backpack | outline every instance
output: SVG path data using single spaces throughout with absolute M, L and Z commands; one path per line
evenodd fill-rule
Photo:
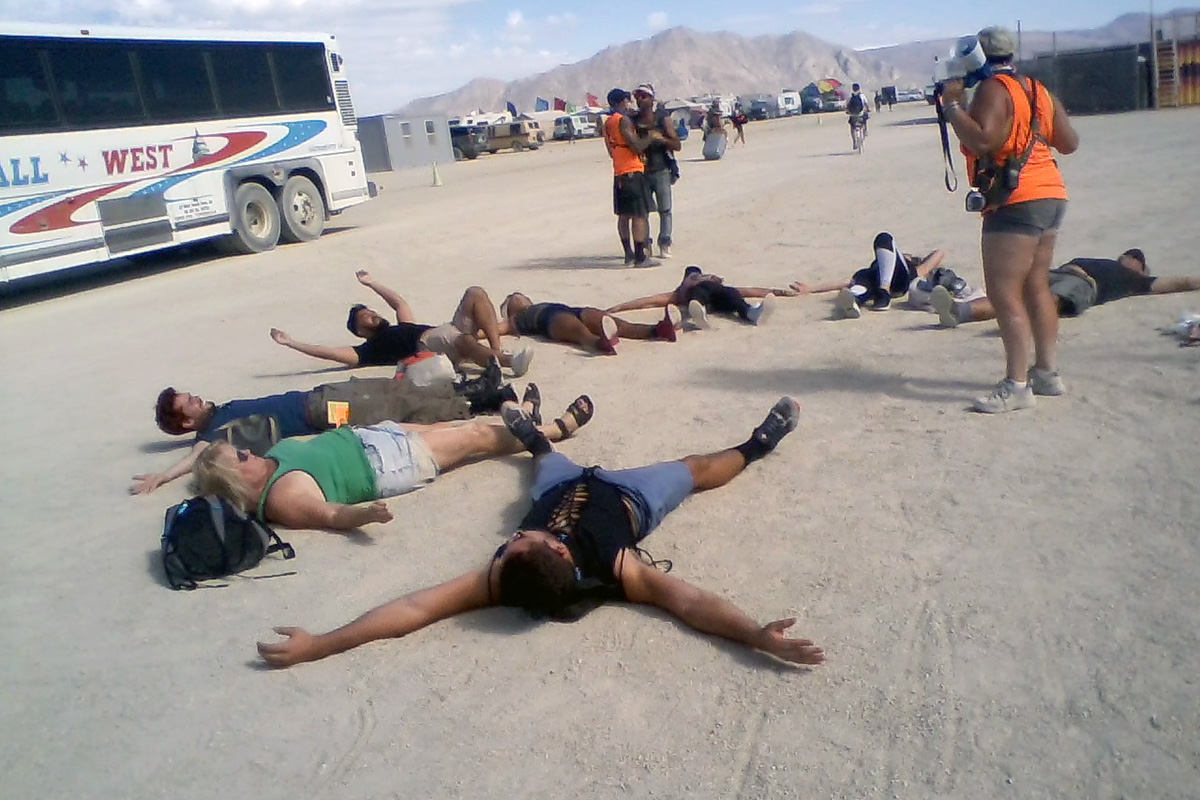
M 861 114 L 865 109 L 865 104 L 861 94 L 853 94 L 848 102 L 847 109 L 851 114 Z
M 215 495 L 192 497 L 170 508 L 166 512 L 161 544 L 164 569 L 172 589 L 196 589 L 198 581 L 222 577 L 253 568 L 269 553 L 282 552 L 285 560 L 295 558 L 295 552 L 291 545 L 281 540 L 271 528 L 250 516 L 230 502 Z

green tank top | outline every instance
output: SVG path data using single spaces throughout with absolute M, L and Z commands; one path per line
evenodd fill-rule
M 311 476 L 317 483 L 327 501 L 342 504 L 353 504 L 377 499 L 377 490 L 374 473 L 367 459 L 361 442 L 350 427 L 341 427 L 321 434 L 307 441 L 284 439 L 268 451 L 266 457 L 278 462 L 278 468 L 267 482 L 259 501 L 258 516 L 265 520 L 265 504 L 271 488 L 278 479 L 291 471 L 301 471 Z

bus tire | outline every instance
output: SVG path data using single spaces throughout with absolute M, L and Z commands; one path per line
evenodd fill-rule
M 310 179 L 302 175 L 292 175 L 285 183 L 279 195 L 279 205 L 282 240 L 289 242 L 299 242 L 315 240 L 322 234 L 325 222 L 325 206 L 320 192 Z
M 268 190 L 258 183 L 247 182 L 240 185 L 235 192 L 230 211 L 230 221 L 234 231 L 227 239 L 227 244 L 235 253 L 248 254 L 269 251 L 275 247 L 280 237 L 280 214 L 274 198 Z

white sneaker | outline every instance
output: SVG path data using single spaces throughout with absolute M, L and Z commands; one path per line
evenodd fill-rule
M 691 300 L 688 305 L 688 312 L 690 324 L 696 329 L 701 329 L 706 330 L 711 328 L 704 305 L 699 300 Z
M 602 352 L 614 355 L 616 354 L 616 346 L 619 342 L 617 322 L 610 316 L 606 315 L 602 318 L 602 341 L 601 346 Z
M 955 302 L 954 298 L 947 288 L 939 285 L 934 287 L 930 295 L 930 302 L 939 318 L 939 323 L 942 327 L 953 328 L 960 324 L 955 309 Z
M 747 313 L 747 320 L 752 324 L 757 326 L 763 324 L 770 316 L 773 311 L 775 304 L 775 296 L 772 294 L 767 294 L 758 305 L 750 308 Z
M 676 329 L 680 327 L 682 323 L 682 314 L 677 305 L 673 304 L 666 305 L 665 313 L 665 317 L 671 324 Z
M 658 257 L 662 259 L 667 259 L 671 258 L 671 254 L 670 245 L 659 245 Z
M 852 319 L 857 319 L 861 317 L 861 311 L 857 302 L 856 296 L 848 289 L 842 289 L 837 296 L 835 303 L 835 307 L 845 318 Z
M 1019 387 L 1010 379 L 1006 378 L 996 385 L 991 394 L 976 399 L 973 404 L 974 410 L 989 414 L 1004 413 L 1034 407 L 1036 403 L 1033 392 L 1030 386 Z
M 526 346 L 512 357 L 510 368 L 515 377 L 522 377 L 527 373 L 534 354 L 533 347 Z
M 1057 370 L 1044 370 L 1033 366 L 1028 372 L 1028 383 L 1034 395 L 1045 396 L 1063 396 L 1068 388 Z

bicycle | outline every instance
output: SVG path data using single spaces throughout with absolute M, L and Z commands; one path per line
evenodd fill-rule
M 864 121 L 860 118 L 855 118 L 851 120 L 852 143 L 854 151 L 860 154 L 863 152 L 864 142 L 865 137 L 864 130 Z

